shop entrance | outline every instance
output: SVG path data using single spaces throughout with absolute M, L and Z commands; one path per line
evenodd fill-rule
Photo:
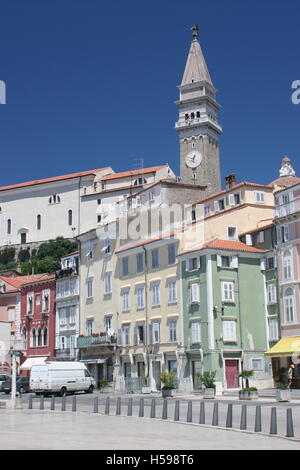
M 192 361 L 192 372 L 193 384 L 193 388 L 197 390 L 197 389 L 201 389 L 201 380 L 200 380 L 202 373 L 202 362 L 200 361 L 194 360 L 196 361 Z

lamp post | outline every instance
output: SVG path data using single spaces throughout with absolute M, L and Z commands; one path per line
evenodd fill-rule
M 12 362 L 12 375 L 11 396 L 11 409 L 15 409 L 17 404 L 16 397 L 16 392 L 17 392 L 16 388 L 17 366 L 17 359 L 21 354 L 21 352 L 25 350 L 25 346 L 23 341 L 21 340 L 12 340 L 11 343 L 10 351 Z

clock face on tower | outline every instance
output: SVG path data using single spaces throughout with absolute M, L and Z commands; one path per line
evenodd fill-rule
M 189 152 L 186 156 L 185 160 L 186 164 L 189 168 L 195 168 L 199 166 L 202 160 L 202 154 L 198 151 L 194 150 L 194 151 Z

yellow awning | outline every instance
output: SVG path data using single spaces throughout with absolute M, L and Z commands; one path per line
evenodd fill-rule
M 274 346 L 265 353 L 266 356 L 271 357 L 287 357 L 295 355 L 293 356 L 297 357 L 300 356 L 300 336 L 296 336 L 298 337 L 289 337 L 280 339 Z

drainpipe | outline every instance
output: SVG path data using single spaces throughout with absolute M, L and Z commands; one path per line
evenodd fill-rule
M 242 326 L 242 320 L 241 307 L 240 288 L 240 284 L 239 265 L 239 261 L 238 264 L 237 272 L 238 290 L 238 304 L 239 324 L 240 337 L 241 353 L 241 371 L 242 373 L 244 369 L 243 364 L 243 352 L 244 354 L 243 348 L 244 344 L 243 346 Z
M 144 264 L 145 268 L 144 271 L 145 293 L 145 333 L 144 331 L 145 337 L 145 341 L 146 363 L 146 375 L 150 380 L 149 373 L 150 366 L 149 361 L 149 345 L 148 330 L 149 332 L 148 323 L 148 301 L 147 278 L 148 268 L 147 251 L 144 245 L 143 244 L 144 260 Z

